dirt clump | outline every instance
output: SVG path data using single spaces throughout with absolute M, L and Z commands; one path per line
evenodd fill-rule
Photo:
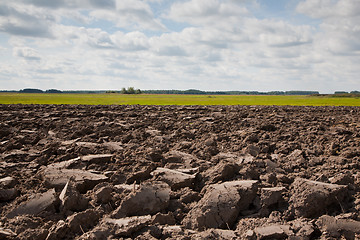
M 300 217 L 318 217 L 324 214 L 328 213 L 332 213 L 337 210 L 341 212 L 342 208 L 346 205 L 346 199 L 348 196 L 349 192 L 346 185 L 342 185 L 326 183 L 299 178 L 296 178 L 292 186 L 293 191 L 289 201 L 290 203 L 290 210 L 294 212 L 295 216 Z
M 146 183 L 140 186 L 140 188 L 132 193 L 128 194 L 126 198 L 122 200 L 121 204 L 114 212 L 112 217 L 116 218 L 131 216 L 140 216 L 150 214 L 154 214 L 159 212 L 163 210 L 168 206 L 170 198 L 170 192 L 171 190 L 168 184 L 160 182 L 152 182 L 150 183 Z
M 194 206 L 183 220 L 183 224 L 187 227 L 193 229 L 198 229 L 203 230 L 209 228 L 232 228 L 234 221 L 239 215 L 240 211 L 247 210 L 254 199 L 257 191 L 257 181 L 251 180 L 245 181 L 237 181 L 227 182 L 220 184 L 213 184 L 208 186 L 202 199 Z
M 39 105 L 0 105 L 0 239 L 38 239 L 42 240 L 61 239 L 247 239 L 360 239 L 360 173 L 360 107 L 232 106 L 125 106 Z
M 163 168 L 157 168 L 150 174 L 155 177 L 156 180 L 161 181 L 168 183 L 172 190 L 175 190 L 180 189 L 186 187 L 192 187 L 196 177 L 197 176 L 184 173 L 183 172 L 171 169 Z

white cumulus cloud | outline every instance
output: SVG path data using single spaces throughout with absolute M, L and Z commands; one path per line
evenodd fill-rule
M 13 54 L 18 57 L 25 58 L 27 60 L 40 60 L 41 58 L 38 52 L 34 49 L 27 47 L 15 47 L 13 50 Z

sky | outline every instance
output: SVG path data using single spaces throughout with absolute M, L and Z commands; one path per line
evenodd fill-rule
M 142 89 L 195 89 L 211 91 L 221 90 L 258 91 L 274 91 L 305 90 L 332 93 L 336 91 L 347 91 L 360 90 L 360 0 L 156 0 L 16 0 L 8 1 L 2 0 L 0 4 L 0 90 L 17 90 L 28 88 L 71 90 L 116 90 L 130 86 Z

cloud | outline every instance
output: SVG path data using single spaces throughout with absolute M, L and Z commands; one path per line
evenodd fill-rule
M 111 37 L 112 40 L 118 48 L 119 49 L 123 51 L 140 51 L 145 50 L 149 48 L 149 41 L 147 37 L 144 33 L 138 31 L 130 32 L 126 34 L 122 32 L 118 31 L 118 32 L 114 33 Z
M 360 0 L 307 0 L 299 3 L 296 8 L 297 11 L 304 14 L 314 18 L 322 18 L 322 19 L 338 17 L 346 17 L 346 18 L 359 16 L 360 12 Z
M 80 38 L 90 46 L 94 48 L 114 48 L 114 44 L 110 38 L 110 36 L 107 32 L 103 31 L 100 29 L 94 29 L 88 28 L 88 29 L 81 27 L 80 29 L 79 27 L 79 32 Z
M 5 32 L 12 35 L 16 35 L 30 37 L 52 37 L 52 33 L 51 28 L 55 20 L 53 16 L 42 10 L 33 7 L 27 8 L 20 5 L 12 4 L 6 5 L 0 5 L 0 31 Z
M 51 1 L 43 0 L 23 0 L 22 2 L 26 4 L 28 4 L 40 7 L 54 8 L 58 8 L 66 6 L 66 1 L 64 0 Z
M 247 20 L 245 26 L 246 24 L 245 34 L 249 36 L 250 40 L 253 41 L 259 42 L 271 47 L 289 47 L 296 46 L 304 44 L 308 44 L 312 42 L 312 35 L 315 30 L 311 27 L 302 25 L 298 26 L 293 25 L 285 22 L 281 20 L 272 20 L 266 19 L 260 20 L 252 18 Z
M 116 0 L 116 9 L 114 10 L 98 9 L 91 11 L 89 15 L 94 18 L 100 20 L 100 19 L 109 21 L 115 23 L 116 26 L 120 28 L 127 28 L 144 30 L 145 29 L 159 31 L 163 31 L 167 29 L 159 20 L 155 19 L 154 15 L 149 5 L 143 1 L 137 0 Z
M 113 0 L 89 0 L 90 4 L 95 8 L 106 8 L 111 9 L 115 7 L 116 7 L 115 1 Z
M 175 21 L 185 22 L 190 24 L 197 25 L 211 25 L 212 27 L 219 26 L 223 26 L 230 23 L 235 23 L 239 24 L 244 16 L 248 16 L 249 12 L 244 6 L 243 1 L 235 1 L 227 0 L 223 1 L 219 0 L 192 0 L 184 2 L 177 2 L 172 5 L 170 9 L 169 13 L 167 17 Z
M 56 1 L 34 0 L 21 0 L 14 2 L 11 1 L 0 4 L 0 31 L 4 32 L 10 35 L 15 35 L 29 37 L 33 37 L 50 38 L 54 37 L 54 33 L 53 29 L 62 24 L 64 21 L 71 24 L 74 23 L 89 25 L 100 23 L 107 21 L 116 27 L 120 28 L 159 31 L 165 31 L 166 27 L 162 24 L 160 20 L 155 18 L 149 3 L 141 0 L 108 0 L 104 1 L 96 0 L 62 0 Z
M 74 48 L 83 49 L 89 47 L 95 49 L 101 49 L 103 50 L 110 49 L 114 51 L 123 51 L 128 52 L 145 50 L 149 48 L 149 38 L 143 33 L 139 31 L 134 31 L 126 33 L 121 31 L 117 31 L 111 34 L 99 28 L 91 28 L 68 26 L 57 26 L 55 29 L 58 47 L 64 47 L 63 44 L 70 48 Z M 54 46 L 54 40 L 49 41 L 42 41 L 43 45 L 49 45 L 49 47 Z
M 64 8 L 68 8 L 72 9 L 77 8 L 110 8 L 108 9 L 116 7 L 115 6 L 115 1 L 113 0 L 58 0 L 54 1 L 42 0 L 22 0 L 23 3 L 33 5 L 38 7 L 42 7 L 54 9 Z
M 41 58 L 37 51 L 34 49 L 27 47 L 15 47 L 13 50 L 13 55 L 19 57 L 23 58 L 27 60 L 41 60 Z
M 333 1 L 307 0 L 299 3 L 296 9 L 298 12 L 309 16 L 313 18 L 318 18 L 322 20 L 321 24 L 319 25 L 320 31 L 314 36 L 315 40 L 314 44 L 317 49 L 324 52 L 324 54 L 345 55 L 360 55 L 360 44 L 358 40 L 360 37 L 360 28 L 357 26 L 360 21 L 360 0 L 343 0 Z

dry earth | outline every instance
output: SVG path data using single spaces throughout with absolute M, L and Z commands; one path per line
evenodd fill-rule
M 31 105 L 0 105 L 0 204 L 1 208 L 0 239 L 236 239 L 360 239 L 360 131 L 360 107 L 319 107 L 195 106 L 73 106 Z

